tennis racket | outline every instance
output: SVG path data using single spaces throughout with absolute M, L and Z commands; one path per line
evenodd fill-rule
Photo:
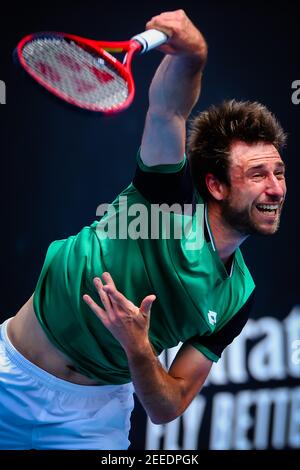
M 135 91 L 135 86 L 131 70 L 132 59 L 136 53 L 144 53 L 166 42 L 168 38 L 163 32 L 151 29 L 139 34 L 127 41 L 116 42 L 106 41 L 97 41 L 80 37 L 75 35 L 56 32 L 37 33 L 29 35 L 22 39 L 17 46 L 16 51 L 18 62 L 33 79 L 53 94 L 65 101 L 82 109 L 108 114 L 113 114 L 124 110 L 133 102 Z M 123 63 L 114 57 L 111 53 L 125 53 Z

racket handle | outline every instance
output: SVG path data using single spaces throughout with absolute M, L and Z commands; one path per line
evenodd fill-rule
M 142 47 L 141 51 L 139 52 L 143 53 L 148 51 L 161 45 L 167 41 L 168 40 L 168 36 L 164 33 L 158 30 L 154 29 L 150 29 L 134 36 L 131 39 L 136 41 L 140 43 Z

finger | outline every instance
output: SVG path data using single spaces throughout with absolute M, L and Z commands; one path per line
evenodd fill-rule
M 93 279 L 96 289 L 105 309 L 109 315 L 112 315 L 112 312 L 113 308 L 109 297 L 105 291 L 103 289 L 103 284 L 100 278 L 98 277 L 96 277 Z
M 111 301 L 113 306 L 117 306 L 121 308 L 126 311 L 127 310 L 134 311 L 139 309 L 129 300 L 115 288 L 110 285 L 104 285 L 103 289 L 108 295 Z
M 155 20 L 156 21 L 149 21 L 146 25 L 145 29 L 147 30 L 152 29 L 157 29 L 160 31 L 164 32 L 168 37 L 168 38 L 172 37 L 173 33 L 173 24 L 170 22 L 165 22 L 162 24 L 159 22 Z
M 146 29 L 152 29 L 152 28 L 160 30 L 164 32 L 170 37 L 172 37 L 174 33 L 176 33 L 180 31 L 183 27 L 183 19 L 177 16 L 167 16 L 163 17 L 163 15 L 161 15 L 151 19 L 146 25 Z
M 106 327 L 109 323 L 109 322 L 106 311 L 99 306 L 88 294 L 84 294 L 83 296 L 83 300 L 103 323 Z
M 141 303 L 140 307 L 140 311 L 149 315 L 150 314 L 152 305 L 155 300 L 156 300 L 156 296 L 154 295 L 150 295 L 146 297 L 145 297 Z
M 147 24 L 152 23 L 158 23 L 176 21 L 180 20 L 183 18 L 187 18 L 185 12 L 182 10 L 178 10 L 174 11 L 162 12 L 161 14 L 153 16 L 147 23 Z
M 116 286 L 112 277 L 109 272 L 104 272 L 102 275 L 102 277 L 108 286 L 109 285 L 110 285 L 116 289 Z

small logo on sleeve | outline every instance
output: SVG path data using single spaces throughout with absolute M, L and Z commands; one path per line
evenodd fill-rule
M 215 325 L 216 323 L 217 317 L 217 313 L 213 311 L 209 310 L 208 313 L 208 318 L 209 322 L 211 325 Z

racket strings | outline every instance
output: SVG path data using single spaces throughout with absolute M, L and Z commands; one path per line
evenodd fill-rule
M 64 38 L 47 37 L 43 38 L 37 38 L 27 43 L 23 48 L 22 54 L 27 66 L 33 74 L 45 84 L 60 95 L 63 95 L 67 100 L 84 108 L 95 110 L 107 110 L 118 106 L 126 100 L 129 94 L 127 82 L 114 67 L 103 58 L 78 45 L 74 42 L 70 42 Z

